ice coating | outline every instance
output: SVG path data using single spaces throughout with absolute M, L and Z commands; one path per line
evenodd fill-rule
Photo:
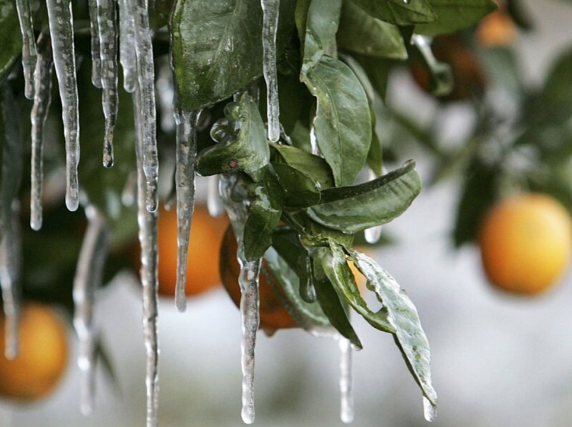
M 352 371 L 352 347 L 350 341 L 341 337 L 338 339 L 340 350 L 340 381 L 341 403 L 341 407 L 340 416 L 343 423 L 351 423 L 354 418 L 353 378 Z
M 29 99 L 34 99 L 34 71 L 36 64 L 36 41 L 33 26 L 33 19 L 31 9 L 30 0 L 16 0 L 16 6 L 22 37 L 22 61 L 25 83 L 25 96 Z
M 240 309 L 242 321 L 241 364 L 243 377 L 242 386 L 242 420 L 249 425 L 255 421 L 254 392 L 255 354 L 256 336 L 259 326 L 259 274 L 262 260 L 248 261 L 244 255 L 244 249 L 242 241 L 244 228 L 248 213 L 245 204 L 232 200 L 231 195 L 234 187 L 237 183 L 237 177 L 233 175 L 220 175 L 220 194 L 237 238 L 238 248 L 237 258 L 240 266 L 239 283 L 241 291 Z
M 101 73 L 101 82 L 103 90 L 102 99 L 103 109 L 105 120 L 105 131 L 103 151 L 103 166 L 110 167 L 114 164 L 113 155 L 113 136 L 117 118 L 118 106 L 118 30 L 117 7 L 116 0 L 97 0 L 99 37 L 100 45 Z
M 35 96 L 31 114 L 31 190 L 30 213 L 30 225 L 32 229 L 37 230 L 41 229 L 42 225 L 43 164 L 43 146 L 44 126 L 49 110 L 51 98 L 53 60 L 50 37 L 48 33 L 42 33 L 39 37 L 37 47 L 37 60 L 34 77 Z
M 176 190 L 177 224 L 178 229 L 177 238 L 178 249 L 177 256 L 176 306 L 182 313 L 186 308 L 186 299 L 185 290 L 188 248 L 192 217 L 194 209 L 195 189 L 195 162 L 197 151 L 197 125 L 201 110 L 190 112 L 176 111 L 176 136 L 176 163 L 175 180 Z
M 273 142 L 278 142 L 280 135 L 279 106 L 278 89 L 276 59 L 276 38 L 280 5 L 280 0 L 261 0 L 261 5 L 263 12 L 262 43 L 263 47 L 263 71 L 264 77 L 267 87 L 267 109 L 268 131 L 268 139 Z
M 4 236 L 0 245 L 0 282 L 2 291 L 3 309 L 5 316 L 5 357 L 8 359 L 14 359 L 18 356 L 19 348 L 19 331 L 21 304 L 22 248 L 19 215 L 20 214 L 19 203 L 16 199 L 11 202 L 12 212 L 9 224 L 5 231 Z
M 156 119 L 154 73 L 154 62 L 151 37 L 151 31 L 149 23 L 147 0 L 129 0 L 134 18 L 135 42 L 138 88 L 140 92 L 140 107 L 137 111 L 140 116 L 139 122 L 141 127 L 143 170 L 146 180 L 146 207 L 151 212 L 156 211 L 158 204 L 158 171 L 159 167 L 156 137 Z
M 92 82 L 95 87 L 100 88 L 102 87 L 101 74 L 101 64 L 99 30 L 97 0 L 88 0 L 90 23 L 91 45 L 92 73 Z
M 93 309 L 96 291 L 101 284 L 109 240 L 109 231 L 105 219 L 93 206 L 87 206 L 85 211 L 88 221 L 88 225 L 79 255 L 73 286 L 74 314 L 73 324 L 79 341 L 77 362 L 81 372 L 81 411 L 85 414 L 91 413 L 93 405 L 95 370 L 95 353 L 97 332 L 93 317 Z
M 137 76 L 137 71 L 135 45 L 135 23 L 130 0 L 118 0 L 119 12 L 119 38 L 120 60 L 123 70 L 123 86 L 125 90 L 130 93 L 135 91 Z
M 140 109 L 140 95 L 138 87 L 134 95 L 134 110 L 137 139 L 136 145 L 137 163 L 137 215 L 139 230 L 138 234 L 141 250 L 141 263 L 140 274 L 142 285 L 143 315 L 143 325 L 144 339 L 147 357 L 146 369 L 147 415 L 146 427 L 156 427 L 158 423 L 157 413 L 159 392 L 158 385 L 158 365 L 159 349 L 157 320 L 158 322 L 158 273 L 157 222 L 158 216 L 157 212 L 149 212 L 146 203 L 146 178 L 144 172 L 144 164 L 142 152 L 143 148 L 143 132 L 142 125 L 139 121 L 142 117 L 138 113 Z
M 59 90 L 62 106 L 62 115 L 66 148 L 66 206 L 71 211 L 77 210 L 79 203 L 78 172 L 78 165 L 80 156 L 79 139 L 79 118 L 74 41 L 73 18 L 70 0 L 46 0 L 47 4 L 48 18 L 52 44 L 54 64 L 59 85 Z
M 364 231 L 364 236 L 367 243 L 372 244 L 376 244 L 379 240 L 381 236 L 382 226 L 380 225 L 369 228 Z M 378 177 L 372 169 L 368 167 L 368 180 L 372 180 Z

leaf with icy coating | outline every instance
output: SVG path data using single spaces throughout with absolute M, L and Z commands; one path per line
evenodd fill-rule
M 368 281 L 368 289 L 373 290 L 384 306 L 382 310 L 385 310 L 387 321 L 393 326 L 396 342 L 402 353 L 409 369 L 422 390 L 425 397 L 431 402 L 432 406 L 437 406 L 437 395 L 431 383 L 430 358 L 431 360 L 429 345 L 421 324 L 416 308 L 407 295 L 391 275 L 383 269 L 373 260 L 367 256 L 349 248 L 350 258 Z M 341 263 L 343 269 L 350 270 L 344 259 L 342 264 L 343 249 L 336 245 L 332 245 L 337 261 L 337 272 Z
M 79 202 L 78 164 L 80 159 L 79 136 L 79 119 L 74 40 L 74 35 L 72 9 L 70 0 L 47 0 L 47 7 L 55 68 L 59 86 L 59 90 L 62 106 L 62 115 L 66 145 L 66 205 L 70 211 L 74 211 L 78 208 Z

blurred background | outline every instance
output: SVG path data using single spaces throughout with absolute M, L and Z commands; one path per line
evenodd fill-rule
M 483 272 L 477 247 L 466 244 L 455 250 L 451 237 L 462 187 L 458 181 L 451 180 L 426 188 L 404 215 L 383 229 L 395 242 L 391 245 L 368 249 L 370 254 L 400 282 L 416 305 L 432 349 L 433 383 L 439 394 L 439 415 L 434 425 L 444 427 L 566 427 L 572 425 L 572 277 L 568 274 L 546 294 L 530 299 L 501 293 L 489 286 Z M 186 314 L 178 313 L 171 298 L 160 300 L 160 426 L 241 426 L 240 317 L 237 309 L 221 287 L 189 300 Z M 69 330 L 71 350 L 65 374 L 55 391 L 41 401 L 21 405 L 0 399 L 0 427 L 142 426 L 145 421 L 145 353 L 141 328 L 141 300 L 138 281 L 129 271 L 122 271 L 97 296 L 96 318 L 115 374 L 114 380 L 99 366 L 95 410 L 89 417 L 79 414 L 80 372 L 76 364 L 77 340 Z M 256 364 L 256 424 L 260 426 L 339 426 L 339 349 L 334 341 L 313 338 L 299 329 L 278 331 L 271 339 L 259 333 Z M 425 425 L 419 392 L 390 336 L 377 332 L 355 316 L 355 323 L 365 348 L 354 354 L 355 426 L 409 427 Z M 572 7 L 565 2 L 526 0 L 521 3 L 534 19 L 534 31 L 519 33 L 514 45 L 525 85 L 540 85 L 549 71 L 550 64 L 562 51 L 572 46 Z M 439 118 L 438 140 L 453 144 L 470 129 L 472 106 L 459 102 L 445 107 L 423 93 L 406 71 L 393 72 L 388 100 L 397 110 L 413 115 L 421 126 Z M 416 159 L 421 175 L 427 181 L 434 175 L 434 163 L 420 149 L 404 144 L 402 153 Z M 206 201 L 207 179 L 199 179 L 200 200 Z M 504 95 L 494 93 L 502 109 Z

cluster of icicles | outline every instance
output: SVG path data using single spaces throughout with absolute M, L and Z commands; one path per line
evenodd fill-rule
M 143 298 L 143 323 L 147 362 L 146 380 L 147 396 L 147 427 L 157 426 L 158 393 L 157 213 L 158 201 L 158 160 L 156 138 L 155 88 L 154 61 L 147 0 L 89 0 L 93 84 L 102 90 L 102 101 L 105 120 L 105 134 L 103 144 L 103 167 L 113 167 L 113 137 L 118 108 L 118 58 L 122 66 L 125 91 L 133 94 L 136 134 L 138 227 L 141 250 L 141 275 Z M 25 80 L 25 96 L 34 102 L 31 117 L 32 124 L 31 227 L 38 231 L 42 225 L 42 138 L 50 101 L 52 67 L 56 71 L 62 107 L 66 157 L 66 206 L 74 212 L 80 204 L 80 190 L 77 171 L 80 158 L 78 98 L 71 0 L 46 0 L 49 22 L 49 33 L 42 33 L 35 39 L 30 0 L 16 0 L 23 41 L 22 61 Z M 86 201 L 85 210 L 89 225 L 81 249 L 75 277 L 73 294 L 75 305 L 74 327 L 79 339 L 78 363 L 82 374 L 81 408 L 84 413 L 91 412 L 94 390 L 94 356 L 97 331 L 93 316 L 94 294 L 100 283 L 109 240 L 109 229 L 103 216 Z M 245 205 L 233 202 L 229 196 L 237 177 L 230 175 L 209 180 L 209 211 L 219 215 L 223 206 L 227 210 L 239 242 L 238 258 L 241 268 L 239 282 L 241 286 L 243 398 L 242 418 L 246 424 L 254 422 L 254 351 L 259 322 L 258 277 L 262 260 L 250 262 L 244 258 L 241 237 L 248 212 Z M 186 308 L 184 288 L 189 236 L 194 203 L 195 184 L 196 132 L 200 111 L 182 111 L 175 108 L 176 134 L 176 204 L 178 223 L 178 263 L 176 305 L 181 312 Z M 17 217 L 20 210 L 16 194 L 2 194 L 1 200 L 14 200 L 4 204 L 0 216 L 5 231 L 0 248 L 0 277 L 6 322 L 6 354 L 10 359 L 18 356 L 17 334 L 20 305 L 20 243 Z M 268 140 L 278 142 L 280 135 L 278 93 L 276 71 L 276 34 L 280 0 L 260 0 L 263 11 L 263 71 L 268 90 Z M 351 347 L 348 341 L 333 333 L 326 334 L 339 340 L 341 351 L 341 419 L 349 423 L 353 418 Z M 4 161 L 4 178 L 12 180 L 5 188 L 17 188 L 21 173 L 21 144 L 14 130 L 14 138 L 7 138 Z M 16 122 L 10 107 L 11 94 L 6 89 L 3 115 L 7 127 Z M 365 233 L 369 241 L 379 239 L 379 227 Z

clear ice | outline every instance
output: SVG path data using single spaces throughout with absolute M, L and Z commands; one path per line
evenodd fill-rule
M 382 230 L 382 226 L 375 226 L 365 230 L 364 235 L 366 242 L 373 245 L 377 243 L 380 239 Z M 368 167 L 368 180 L 372 180 L 377 178 L 375 172 Z
M 102 71 L 101 66 L 101 54 L 99 33 L 98 12 L 97 0 L 88 0 L 90 23 L 91 45 L 92 73 L 92 84 L 98 88 L 102 88 L 102 84 L 101 75 Z
M 66 143 L 66 206 L 71 211 L 77 210 L 79 203 L 78 172 L 78 165 L 80 157 L 79 138 L 79 121 L 78 98 L 76 75 L 73 20 L 72 9 L 70 0 L 47 0 L 48 18 L 52 44 L 54 64 L 59 85 L 59 90 L 62 106 L 62 116 L 64 127 L 64 135 Z
M 32 16 L 30 0 L 16 0 L 16 5 L 22 37 L 22 60 L 25 82 L 25 96 L 29 99 L 34 99 L 34 71 L 36 64 L 36 41 L 33 26 L 33 16 Z
M 278 142 L 280 137 L 279 104 L 276 60 L 277 62 L 276 45 L 276 38 L 280 5 L 280 0 L 261 0 L 261 4 L 263 12 L 262 42 L 263 46 L 263 71 L 264 77 L 267 87 L 267 109 L 268 131 L 268 139 L 273 142 Z
M 118 0 L 119 12 L 119 38 L 120 60 L 123 70 L 123 86 L 125 90 L 130 93 L 135 91 L 137 76 L 137 70 L 135 46 L 135 22 L 131 7 L 131 0 Z
M 352 371 L 352 347 L 350 341 L 341 337 L 339 338 L 340 356 L 341 354 L 340 363 L 340 381 L 341 403 L 341 407 L 340 416 L 343 423 L 351 423 L 354 418 L 353 378 Z

